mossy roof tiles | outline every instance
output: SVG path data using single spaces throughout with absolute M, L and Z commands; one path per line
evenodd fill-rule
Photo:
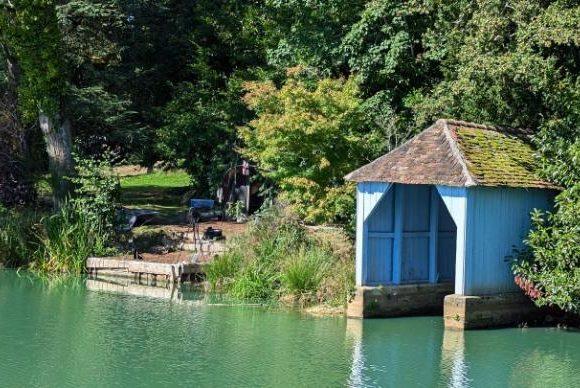
M 412 184 L 432 184 L 454 186 L 500 186 L 556 189 L 556 186 L 542 179 L 538 174 L 538 166 L 530 140 L 530 132 L 523 130 L 488 126 L 452 120 L 438 120 L 435 124 L 391 152 L 347 175 L 346 179 L 357 182 L 390 182 Z

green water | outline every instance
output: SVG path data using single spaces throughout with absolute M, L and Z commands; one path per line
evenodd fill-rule
M 91 291 L 95 284 L 76 283 L 48 284 L 18 276 L 12 271 L 0 271 L 0 387 L 50 387 L 227 386 L 382 386 L 405 387 L 423 386 L 482 387 L 580 387 L 580 333 L 549 328 L 488 330 L 464 333 L 443 331 L 441 318 L 429 317 L 358 321 L 341 318 L 316 318 L 293 312 L 256 307 L 212 305 L 199 300 L 199 295 L 159 294 L 157 298 Z

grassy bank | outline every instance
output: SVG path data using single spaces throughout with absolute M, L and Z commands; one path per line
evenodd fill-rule
M 68 197 L 58 202 L 58 206 L 43 206 L 42 202 L 29 204 L 30 208 L 14 208 L 8 209 L 0 208 L 0 263 L 12 267 L 26 267 L 44 274 L 79 274 L 84 271 L 86 258 L 91 255 L 105 255 L 114 251 L 115 232 L 117 223 L 116 209 L 118 204 L 119 182 L 107 159 L 99 160 L 85 159 L 75 156 L 75 176 L 70 179 L 73 189 Z M 40 178 L 38 186 L 44 186 L 44 181 Z
M 120 176 L 121 192 L 121 204 L 129 208 L 139 208 L 157 211 L 164 215 L 172 215 L 178 212 L 185 210 L 184 199 L 190 187 L 190 177 L 185 171 L 179 170 L 172 170 L 170 171 L 155 171 L 151 173 L 142 173 L 131 175 Z
M 324 305 L 337 307 L 346 305 L 354 286 L 354 268 L 352 246 L 340 231 L 310 231 L 302 225 L 296 219 L 279 208 L 271 208 L 258 215 L 252 222 L 246 233 L 230 242 L 229 251 L 215 259 L 206 269 L 208 285 L 211 290 L 225 293 L 235 298 L 252 301 L 267 302 L 274 301 L 299 305 L 305 307 L 313 305 Z

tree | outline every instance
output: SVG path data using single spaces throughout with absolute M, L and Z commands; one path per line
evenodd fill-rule
M 18 88 L 20 104 L 25 121 L 38 120 L 46 145 L 53 185 L 55 200 L 62 200 L 70 191 L 70 183 L 64 178 L 73 174 L 72 146 L 70 120 L 64 115 L 63 106 L 66 90 L 65 78 L 66 70 L 63 60 L 62 37 L 58 27 L 55 2 L 39 0 L 16 0 L 3 3 L 0 15 L 0 27 L 3 31 L 4 44 L 16 56 L 21 72 Z
M 76 148 L 88 156 L 100 156 L 104 147 L 114 150 L 121 156 L 125 156 L 145 143 L 142 138 L 142 124 L 133 104 L 130 85 L 126 84 L 135 69 L 124 56 L 129 48 L 129 18 L 122 8 L 125 2 L 118 0 L 70 0 L 58 3 L 56 7 L 58 26 L 62 39 L 62 52 L 64 56 L 66 91 L 64 110 L 74 129 L 73 136 Z
M 315 68 L 325 76 L 335 76 L 346 75 L 350 72 L 341 46 L 341 42 L 357 19 L 366 2 L 361 0 L 267 0 L 264 11 L 267 54 L 269 64 L 282 69 L 299 65 Z
M 20 70 L 17 61 L 7 45 L 5 34 L 0 31 L 0 60 L 5 66 L 0 68 L 0 205 L 10 206 L 27 204 L 35 195 L 25 163 L 27 154 L 26 131 L 18 111 L 18 101 L 17 90 L 20 77 Z
M 193 186 L 198 195 L 212 195 L 222 179 L 224 171 L 233 166 L 239 157 L 236 151 L 236 127 L 247 122 L 252 116 L 241 100 L 242 91 L 241 80 L 264 77 L 261 67 L 265 65 L 265 55 L 262 43 L 262 12 L 261 3 L 252 0 L 242 1 L 223 0 L 195 2 L 185 35 L 189 44 L 186 48 L 187 55 L 185 68 L 189 69 L 186 79 L 173 86 L 173 99 L 161 110 L 162 124 L 156 132 L 157 150 L 166 161 L 182 165 L 191 173 Z
M 287 200 L 301 217 L 310 222 L 347 222 L 353 213 L 354 200 L 352 187 L 345 186 L 343 176 L 360 165 L 371 160 L 381 151 L 377 145 L 383 144 L 379 132 L 361 107 L 362 102 L 355 79 L 334 79 L 310 80 L 302 78 L 302 68 L 289 69 L 289 78 L 280 89 L 270 81 L 245 83 L 247 94 L 243 97 L 246 103 L 258 116 L 238 131 L 245 144 L 241 150 L 243 155 L 257 162 L 261 172 L 279 185 L 283 199 Z

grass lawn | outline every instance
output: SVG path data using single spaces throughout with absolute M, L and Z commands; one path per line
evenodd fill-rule
M 190 177 L 185 171 L 179 170 L 174 170 L 172 171 L 156 171 L 152 173 L 126 176 L 121 176 L 121 186 L 124 188 L 152 186 L 159 187 L 172 188 L 189 187 L 190 181 Z
M 185 198 L 190 186 L 190 177 L 184 170 L 175 170 L 167 171 L 157 170 L 152 173 L 147 174 L 145 169 L 141 169 L 135 167 L 125 176 L 122 171 L 116 171 L 119 175 L 121 186 L 121 204 L 126 207 L 131 208 L 137 208 L 158 211 L 161 215 L 168 216 L 172 216 L 187 209 L 186 202 L 189 198 Z M 36 187 L 39 197 L 44 198 L 48 202 L 52 194 L 48 175 L 37 176 Z
M 171 171 L 158 171 L 148 174 L 121 176 L 121 201 L 124 206 L 132 208 L 138 208 L 159 211 L 161 214 L 170 215 L 187 209 L 185 202 L 188 199 L 184 197 L 190 187 L 190 180 L 189 176 L 185 171 L 179 170 Z

